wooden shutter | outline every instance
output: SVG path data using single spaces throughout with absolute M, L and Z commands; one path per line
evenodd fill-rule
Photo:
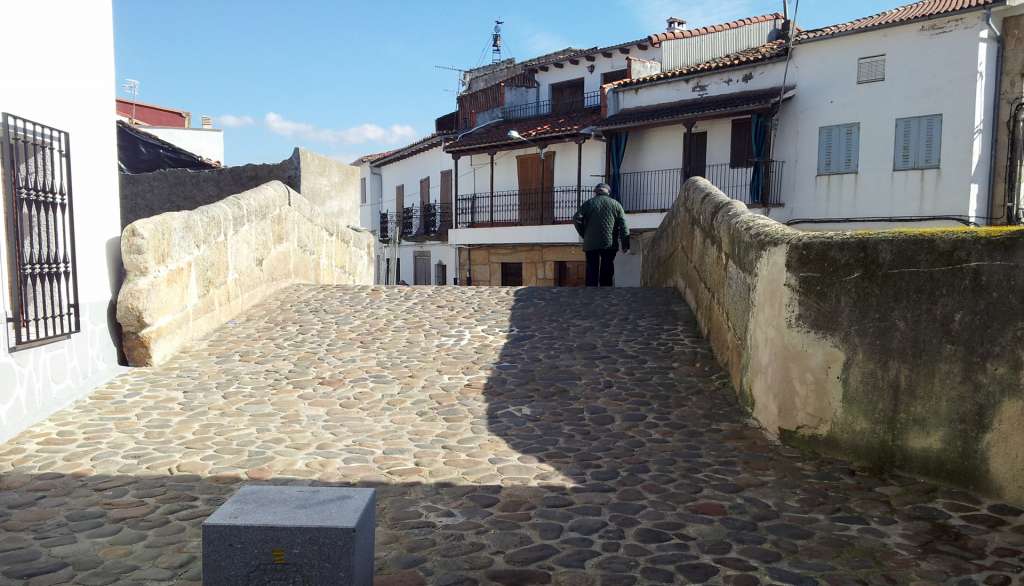
M 855 123 L 841 126 L 842 156 L 840 163 L 840 172 L 845 173 L 857 173 L 859 162 L 859 124 Z
M 404 210 L 404 184 L 396 185 L 395 202 L 395 208 L 396 214 Z
M 818 174 L 823 175 L 832 174 L 857 173 L 859 165 L 859 122 L 837 125 L 819 127 L 818 162 Z
M 896 120 L 894 155 L 894 170 L 898 171 L 903 170 L 913 169 L 915 164 L 916 154 L 914 147 L 917 130 L 916 118 L 904 118 Z
M 819 129 L 818 162 L 818 174 L 821 175 L 836 173 L 834 165 L 835 153 L 836 134 L 838 126 L 824 126 Z
M 731 123 L 730 166 L 734 168 L 741 167 L 748 167 L 752 166 L 753 151 L 753 145 L 751 120 L 748 116 L 747 118 L 733 119 Z
M 367 195 L 366 178 L 360 178 L 360 200 L 361 204 L 367 204 Z
M 430 203 L 430 179 L 431 178 L 427 177 L 420 180 L 419 189 L 420 190 L 419 197 L 419 203 L 422 208 Z
M 440 202 L 443 206 L 448 205 L 449 207 L 452 202 L 453 192 L 452 194 L 453 181 L 452 170 L 443 170 L 440 175 Z
M 924 169 L 931 168 L 938 168 L 940 164 L 941 141 L 942 115 L 921 116 L 920 123 L 920 142 L 921 146 L 919 150 L 918 168 Z

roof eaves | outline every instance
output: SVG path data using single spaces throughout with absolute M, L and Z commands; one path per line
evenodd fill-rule
M 445 138 L 454 134 L 446 131 L 441 133 L 434 133 L 415 142 L 400 148 L 391 151 L 370 163 L 375 167 L 381 167 L 391 164 L 433 148 Z
M 948 17 L 959 14 L 981 10 L 1005 4 L 1007 0 L 983 0 L 979 3 L 974 5 L 942 11 L 876 24 L 856 25 L 864 21 L 869 21 L 890 14 L 894 16 L 908 7 L 932 2 L 936 0 L 921 0 L 923 1 L 902 6 L 865 17 L 846 22 L 813 29 L 800 31 L 794 40 L 794 44 L 803 44 L 855 34 L 875 31 Z

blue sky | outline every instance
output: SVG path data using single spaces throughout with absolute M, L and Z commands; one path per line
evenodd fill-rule
M 391 149 L 432 131 L 435 117 L 454 110 L 457 73 L 434 68 L 443 65 L 467 68 L 490 61 L 489 35 L 495 18 L 504 20 L 505 55 L 522 59 L 569 46 L 586 47 L 624 42 L 663 30 L 666 16 L 679 16 L 693 27 L 781 10 L 782 0 L 679 1 L 675 0 L 521 0 L 517 2 L 421 1 L 344 2 L 317 0 L 284 3 L 279 0 L 114 0 L 117 79 L 133 78 L 141 81 L 139 100 L 191 111 L 198 125 L 198 115 L 212 115 L 225 130 L 225 157 L 228 164 L 278 161 L 288 156 L 293 146 L 303 146 L 348 162 L 364 153 Z M 797 16 L 800 27 L 812 28 L 865 16 L 905 3 L 898 0 L 803 0 Z

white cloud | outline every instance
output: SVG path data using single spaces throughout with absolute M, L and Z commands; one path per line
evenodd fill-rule
M 255 121 L 251 116 L 241 115 L 224 114 L 220 116 L 216 117 L 216 122 L 221 126 L 227 128 L 236 128 L 253 125 Z
M 372 143 L 395 144 L 411 141 L 417 137 L 416 131 L 412 126 L 396 124 L 386 127 L 368 123 L 345 129 L 334 129 L 320 128 L 308 123 L 289 120 L 274 112 L 268 112 L 264 119 L 265 124 L 272 132 L 288 137 L 332 144 L 357 144 Z
M 620 4 L 632 12 L 637 20 L 652 33 L 664 30 L 666 24 L 665 19 L 672 16 L 686 20 L 688 28 L 694 28 L 710 24 L 725 22 L 749 16 L 780 10 L 782 5 L 778 2 L 768 2 L 761 0 L 722 0 L 712 3 L 700 3 L 684 0 L 620 0 Z

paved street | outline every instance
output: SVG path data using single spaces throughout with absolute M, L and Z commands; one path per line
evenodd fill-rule
M 823 459 L 774 444 L 746 421 L 685 304 L 672 291 L 639 289 L 377 288 L 295 286 L 283 291 L 160 368 L 132 370 L 0 448 L 0 583 L 61 584 L 187 583 L 200 581 L 200 526 L 205 517 L 245 482 L 354 485 L 378 487 L 377 583 L 394 585 L 715 583 L 720 584 L 1024 584 L 1024 517 L 1021 510 L 903 476 L 873 477 L 842 461 Z

